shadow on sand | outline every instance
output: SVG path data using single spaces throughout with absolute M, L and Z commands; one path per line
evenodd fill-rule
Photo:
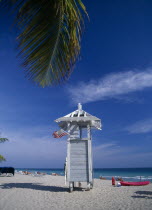
M 69 189 L 65 187 L 53 186 L 45 186 L 38 183 L 11 183 L 7 184 L 1 184 L 0 187 L 2 189 L 7 189 L 18 188 L 27 189 L 38 190 L 43 191 L 58 192 L 69 192 Z
M 39 183 L 9 183 L 7 184 L 1 184 L 0 187 L 2 189 L 7 189 L 18 188 L 27 189 L 38 190 L 43 191 L 58 192 L 69 192 L 69 188 L 67 187 L 51 186 L 46 186 L 42 185 Z M 83 189 L 81 188 L 76 187 L 75 186 L 74 191 L 83 191 Z
M 131 197 L 134 198 L 141 198 L 152 199 L 152 191 L 137 191 L 135 192 L 137 195 Z

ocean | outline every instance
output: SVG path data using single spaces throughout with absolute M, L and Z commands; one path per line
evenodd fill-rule
M 93 170 L 93 176 L 94 178 L 98 178 L 101 176 L 109 180 L 111 180 L 112 177 L 118 178 L 119 177 L 123 178 L 126 181 L 147 181 L 152 181 L 152 168 L 97 168 Z M 56 173 L 62 176 L 64 176 L 64 170 L 62 169 L 46 168 L 48 169 L 42 168 L 17 168 L 14 170 L 21 171 L 28 171 L 34 173 L 39 171 L 40 172 L 45 173 L 50 175 L 52 173 Z

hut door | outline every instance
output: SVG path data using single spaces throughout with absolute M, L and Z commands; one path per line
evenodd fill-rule
M 69 150 L 70 154 L 69 165 L 70 167 L 69 176 L 70 174 L 69 181 L 77 182 L 79 181 L 84 182 L 82 181 L 87 182 L 88 180 L 88 172 L 89 174 L 88 167 L 88 141 L 86 140 L 71 140 L 70 142 L 70 146 Z

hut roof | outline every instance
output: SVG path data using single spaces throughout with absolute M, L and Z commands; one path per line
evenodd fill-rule
M 101 129 L 101 123 L 100 119 L 90 114 L 83 110 L 82 111 L 82 106 L 79 102 L 78 107 L 78 109 L 73 112 L 69 113 L 69 114 L 55 120 L 55 122 L 59 123 L 60 122 L 64 122 L 62 123 L 67 122 L 90 122 L 92 126 L 93 127 L 97 127 L 95 128 Z

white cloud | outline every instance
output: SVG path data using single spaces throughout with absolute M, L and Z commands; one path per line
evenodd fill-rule
M 133 124 L 127 127 L 126 130 L 130 133 L 136 134 L 141 133 L 147 133 L 152 132 L 152 119 L 148 119 L 144 120 L 136 122 Z
M 110 168 L 119 167 L 150 167 L 151 165 L 151 163 L 152 153 L 147 151 L 148 152 L 143 151 L 138 147 L 136 145 L 132 146 L 121 146 L 121 147 L 116 143 L 110 142 L 112 143 L 103 144 L 96 146 L 93 147 L 93 153 L 94 167 L 99 168 L 103 168 L 112 167 Z
M 144 71 L 138 71 L 138 70 L 123 72 L 116 73 L 110 74 L 98 80 L 91 80 L 91 81 L 87 83 L 81 82 L 74 87 L 72 86 L 68 88 L 68 92 L 70 93 L 70 97 L 72 98 L 73 102 L 79 102 L 84 103 L 96 101 L 109 99 L 112 98 L 116 98 L 123 95 L 134 92 L 142 90 L 152 87 L 152 69 L 148 69 Z
M 66 137 L 59 139 L 54 139 L 52 136 L 52 130 L 47 132 L 47 127 L 35 127 L 23 130 L 5 132 L 5 131 L 2 132 L 2 136 L 7 137 L 11 140 L 0 145 L 0 152 L 8 161 L 1 163 L 1 166 L 12 166 L 17 168 L 21 167 L 28 168 L 63 168 L 64 163 L 66 155 L 66 151 L 67 147 Z M 133 146 L 119 146 L 118 142 L 111 141 L 111 142 L 104 143 L 99 145 L 94 145 L 95 142 L 93 142 L 94 167 L 124 167 L 131 166 L 129 167 L 151 166 L 152 153 L 148 152 L 147 153 L 135 145 Z M 32 129 L 35 132 L 31 133 Z
M 117 143 L 111 142 L 107 143 L 101 144 L 97 146 L 93 146 L 93 152 L 96 160 L 108 158 L 114 155 L 119 153 L 121 150 L 120 146 L 117 145 Z
M 21 129 L 17 131 L 12 131 L 6 132 L 4 128 L 1 136 L 7 137 L 10 140 L 0 145 L 0 154 L 2 154 L 7 160 L 7 161 L 0 164 L 3 166 L 26 167 L 34 168 L 38 167 L 45 168 L 53 167 L 51 168 L 63 167 L 66 155 L 66 138 L 56 139 L 52 137 L 52 133 L 55 129 L 48 129 L 49 126 L 38 126 L 31 128 Z M 32 132 L 33 129 L 33 134 Z

